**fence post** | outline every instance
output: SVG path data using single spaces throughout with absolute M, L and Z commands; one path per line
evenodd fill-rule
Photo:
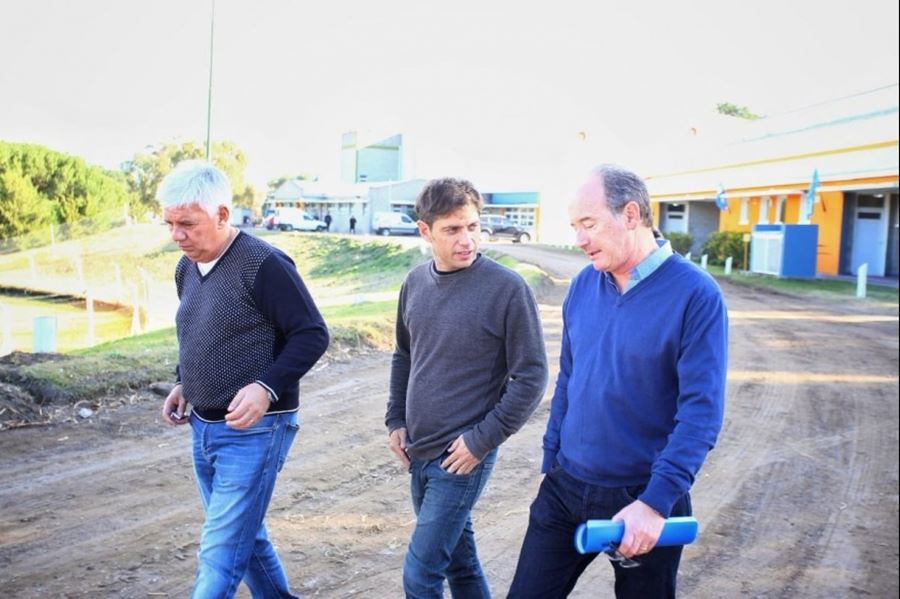
M 732 270 L 733 258 L 730 256 L 726 258 L 724 269 L 724 274 L 727 275 L 731 275 Z
M 83 266 L 83 262 L 81 256 L 75 256 L 73 259 L 73 265 L 76 272 L 77 284 L 77 290 L 86 290 L 86 284 L 84 276 Z
M 95 325 L 94 304 L 93 293 L 89 288 L 86 292 L 85 303 L 86 301 L 87 330 L 86 341 L 87 347 L 93 347 L 95 344 Z
M 703 270 L 707 270 L 708 259 L 708 255 L 704 253 L 701 257 L 701 261 L 700 265 Z
M 126 300 L 125 293 L 122 280 L 121 271 L 120 265 L 117 263 L 113 263 L 114 273 L 114 282 L 116 291 L 116 295 L 117 303 L 124 304 Z
M 868 265 L 869 264 L 865 263 L 858 268 L 857 275 L 857 283 L 856 298 L 866 298 L 867 277 Z
M 131 329 L 131 334 L 136 335 L 141 333 L 140 312 L 138 290 L 136 283 L 129 283 L 132 293 L 132 301 L 133 305 Z
M 145 315 L 144 326 L 145 330 L 152 330 L 151 321 L 151 279 L 149 274 L 144 268 L 139 268 L 144 287 L 144 299 Z
M 687 261 L 691 261 L 692 257 L 692 254 L 689 250 L 684 256 L 684 257 Z

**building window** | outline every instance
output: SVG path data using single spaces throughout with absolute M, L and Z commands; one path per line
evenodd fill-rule
M 749 198 L 744 197 L 740 199 L 740 208 L 739 225 L 745 225 L 749 224 Z

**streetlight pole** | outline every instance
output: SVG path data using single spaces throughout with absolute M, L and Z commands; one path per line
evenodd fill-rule
M 215 4 L 215 0 L 212 0 L 212 5 L 210 31 L 210 59 L 209 74 L 208 95 L 207 118 L 206 154 L 206 160 L 209 161 L 211 156 L 210 147 L 211 113 L 212 91 L 213 69 L 214 26 Z

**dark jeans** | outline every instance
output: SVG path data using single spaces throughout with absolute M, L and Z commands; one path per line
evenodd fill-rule
M 531 507 L 529 524 L 520 554 L 516 571 L 508 596 L 512 599 L 530 598 L 549 599 L 569 596 L 583 570 L 600 554 L 579 554 L 574 547 L 574 533 L 579 524 L 589 519 L 609 519 L 627 505 L 633 502 L 642 491 L 643 487 L 604 488 L 583 482 L 569 475 L 557 465 L 545 478 Z M 656 547 L 647 554 L 635 558 L 641 565 L 634 568 L 622 568 L 618 563 L 610 562 L 615 572 L 615 592 L 617 598 L 654 599 L 675 596 L 677 571 L 683 546 Z M 690 498 L 687 494 L 673 505 L 671 516 L 690 516 L 692 512 Z
M 440 466 L 447 454 L 428 461 L 413 459 L 410 465 L 412 502 L 417 519 L 405 559 L 403 578 L 406 597 L 410 599 L 443 598 L 443 585 L 445 577 L 454 599 L 481 599 L 490 597 L 490 590 L 478 559 L 471 519 L 471 512 L 493 469 L 497 454 L 494 448 L 471 473 L 465 475 L 451 474 Z

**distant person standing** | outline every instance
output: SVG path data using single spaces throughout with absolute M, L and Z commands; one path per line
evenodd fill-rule
M 328 211 L 324 217 L 324 221 L 326 225 L 326 231 L 330 231 L 330 227 L 332 222 L 332 217 Z
M 535 297 L 521 276 L 479 253 L 481 196 L 468 181 L 441 178 L 426 185 L 417 199 L 418 230 L 432 248 L 433 260 L 411 270 L 400 291 L 386 424 L 389 432 L 389 446 L 409 472 L 413 508 L 417 518 L 405 558 L 402 580 L 407 598 L 442 598 L 445 578 L 454 597 L 490 597 L 490 590 L 477 555 L 471 512 L 494 466 L 498 446 L 523 426 L 542 398 L 547 380 L 547 367 L 541 325 Z
M 624 522 L 624 535 L 613 563 L 616 597 L 637 599 L 674 597 L 682 547 L 656 547 L 666 517 L 691 515 L 690 489 L 699 470 L 716 441 L 723 420 L 728 342 L 727 312 L 721 291 L 711 276 L 675 253 L 665 239 L 655 239 L 648 188 L 636 174 L 610 164 L 596 168 L 579 190 L 568 211 L 576 242 L 593 263 L 572 279 L 563 308 L 563 330 L 559 372 L 543 444 L 543 480 L 531 508 L 529 523 L 509 597 L 540 599 L 566 597 L 597 554 L 581 555 L 574 550 L 573 535 L 579 524 L 589 519 L 612 519 Z
M 356 232 L 356 226 L 357 220 L 355 216 L 351 215 L 349 219 L 349 230 L 350 234 L 355 234 Z
M 180 303 L 176 317 L 179 352 L 175 386 L 162 405 L 162 419 L 169 425 L 191 424 L 193 441 L 193 466 L 205 514 L 199 547 L 197 575 L 191 596 L 197 599 L 233 597 L 242 579 L 254 597 L 292 597 L 282 564 L 269 538 L 264 521 L 277 476 L 298 431 L 299 380 L 325 352 L 329 338 L 326 326 L 290 257 L 267 243 L 229 226 L 232 192 L 223 172 L 203 160 L 180 163 L 161 183 L 157 195 L 172 237 L 184 254 L 176 266 L 175 281 Z M 193 406 L 189 417 L 186 412 L 186 404 Z

